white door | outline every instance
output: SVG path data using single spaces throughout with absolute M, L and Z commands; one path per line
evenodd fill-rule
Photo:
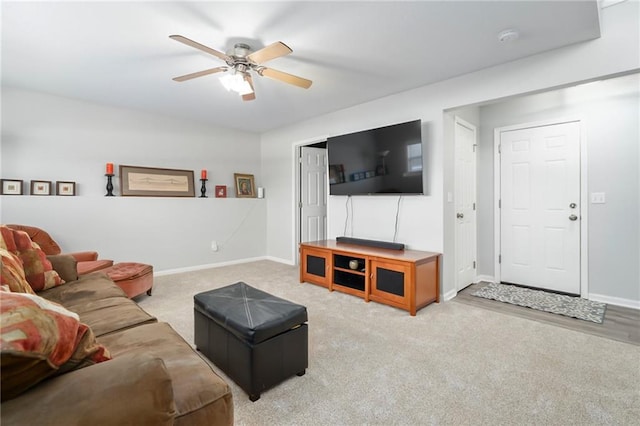
M 455 232 L 456 238 L 456 275 L 457 291 L 462 290 L 473 282 L 476 276 L 476 187 L 476 127 L 456 117 L 454 138 L 455 148 L 455 200 L 456 222 Z
M 501 195 L 501 272 L 501 281 L 580 295 L 580 122 L 564 123 L 503 132 L 500 139 L 501 167 L 500 173 Z
M 300 232 L 301 242 L 317 241 L 326 239 L 327 205 L 327 174 L 328 170 L 326 149 L 321 148 L 301 147 L 301 161 L 300 210 L 300 224 L 301 228 Z

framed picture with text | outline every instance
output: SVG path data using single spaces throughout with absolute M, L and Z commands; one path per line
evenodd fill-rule
M 215 197 L 218 198 L 226 198 L 227 196 L 227 187 L 224 185 L 216 185 L 215 188 Z

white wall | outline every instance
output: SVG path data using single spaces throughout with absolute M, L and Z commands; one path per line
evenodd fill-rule
M 425 167 L 430 191 L 428 196 L 405 197 L 402 206 L 398 241 L 407 243 L 410 248 L 438 251 L 444 251 L 442 293 L 448 296 L 455 294 L 454 283 L 453 256 L 455 215 L 444 215 L 444 198 L 447 192 L 453 192 L 453 147 L 450 139 L 444 139 L 443 111 L 457 107 L 571 84 L 621 72 L 640 68 L 640 36 L 639 7 L 638 2 L 626 2 L 602 11 L 602 38 L 578 44 L 462 76 L 339 111 L 262 134 L 264 183 L 270 192 L 267 202 L 267 251 L 270 256 L 295 260 L 295 200 L 294 145 L 302 141 L 336 135 L 421 118 L 429 130 L 422 133 L 425 146 Z M 388 236 L 389 224 L 395 222 L 395 204 L 393 199 L 363 197 L 355 211 L 359 237 Z M 330 198 L 328 208 L 329 236 L 342 234 L 345 218 L 344 197 Z
M 213 185 L 228 185 L 228 195 L 234 196 L 233 172 L 255 174 L 257 186 L 261 184 L 261 170 L 259 136 L 255 134 L 212 127 L 172 118 L 110 107 L 3 86 L 2 99 L 2 141 L 0 147 L 2 178 L 22 179 L 27 189 L 30 180 L 76 181 L 78 195 L 74 197 L 42 196 L 1 196 L 0 222 L 34 225 L 47 230 L 66 251 L 97 250 L 102 257 L 122 261 L 139 261 L 152 264 L 156 272 L 265 256 L 266 249 L 266 203 L 260 199 L 213 198 Z M 200 196 L 199 173 L 202 168 L 209 171 L 208 198 L 122 197 L 106 197 L 105 162 L 116 164 L 115 193 L 119 193 L 118 164 L 195 170 L 196 196 Z M 211 240 L 218 241 L 219 252 L 211 251 Z
M 487 106 L 480 107 L 481 126 L 479 151 L 481 158 L 478 169 L 479 181 L 478 192 L 479 216 L 483 218 L 479 230 L 479 274 L 493 275 L 494 262 L 493 227 L 493 166 L 494 128 L 512 125 L 567 118 L 577 118 L 582 120 L 582 135 L 587 145 L 587 183 L 588 192 L 605 192 L 607 204 L 589 204 L 588 217 L 588 271 L 589 293 L 597 298 L 602 295 L 627 300 L 640 301 L 640 266 L 637 262 L 640 251 L 640 200 L 637 196 L 640 184 L 638 153 L 640 142 L 640 74 L 632 75 L 551 92 L 527 96 Z

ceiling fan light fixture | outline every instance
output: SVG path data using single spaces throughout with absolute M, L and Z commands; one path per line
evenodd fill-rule
M 238 72 L 235 70 L 231 70 L 223 75 L 220 79 L 221 82 L 227 91 L 233 91 L 241 95 L 245 95 L 253 93 L 253 89 L 245 77 L 245 72 Z

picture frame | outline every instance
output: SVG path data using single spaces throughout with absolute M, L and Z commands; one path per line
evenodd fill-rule
M 250 174 L 246 174 L 234 173 L 234 178 L 236 193 L 236 198 L 256 198 L 254 175 Z
M 76 196 L 76 186 L 75 182 L 69 181 L 56 181 L 56 195 L 61 196 Z
M 140 166 L 120 165 L 119 170 L 121 196 L 144 196 L 167 197 L 195 197 L 194 174 L 193 170 L 172 169 L 145 167 Z
M 51 195 L 52 191 L 52 182 L 50 181 L 32 180 L 30 183 L 30 194 L 33 195 L 43 196 L 47 196 Z
M 227 196 L 227 186 L 223 185 L 216 185 L 215 188 L 215 197 L 218 198 L 226 198 Z
M 23 195 L 23 180 L 7 179 L 0 179 L 0 195 Z

